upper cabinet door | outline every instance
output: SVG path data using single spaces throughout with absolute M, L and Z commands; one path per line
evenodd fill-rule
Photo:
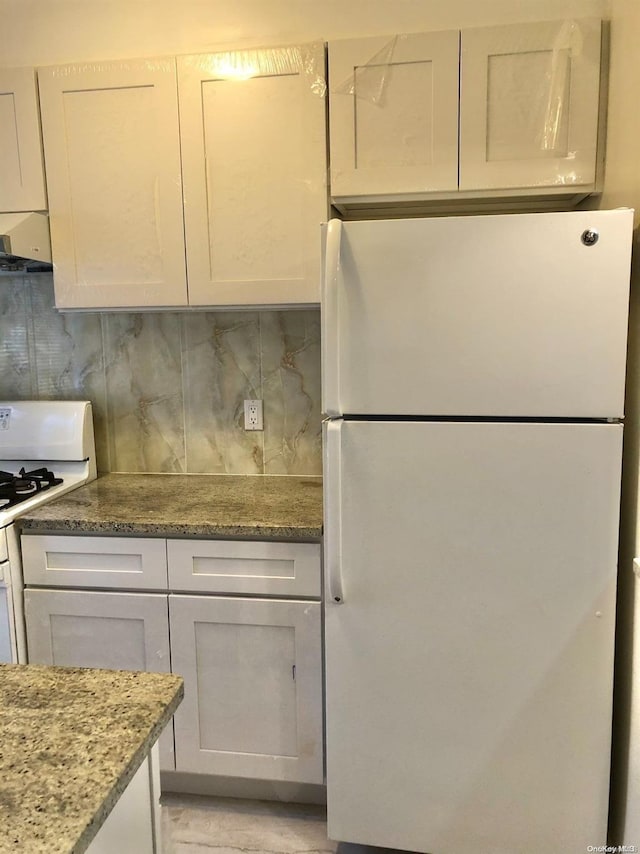
M 460 190 L 526 187 L 581 187 L 595 184 L 600 79 L 601 21 L 594 19 L 581 19 L 464 30 L 461 39 Z
M 301 304 L 319 302 L 320 256 L 319 224 L 327 218 L 324 48 L 320 43 L 306 46 L 178 57 L 178 69 L 189 301 L 193 305 Z
M 458 114 L 459 36 L 458 30 L 432 33 L 356 39 L 332 42 L 329 46 L 331 180 L 331 194 L 333 198 L 380 195 L 411 194 L 458 191 Z
M 175 60 L 165 58 L 71 65 L 38 70 L 48 185 L 56 306 L 66 308 L 159 306 L 186 305 L 186 292 L 177 96 L 175 82 Z
M 0 68 L 0 212 L 13 212 L 45 210 L 47 206 L 44 182 L 43 165 L 35 72 L 33 68 Z

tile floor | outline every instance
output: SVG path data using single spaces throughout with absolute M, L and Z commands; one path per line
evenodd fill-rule
M 163 854 L 277 854 L 328 854 L 333 851 L 339 854 L 390 854 L 395 850 L 328 841 L 326 831 L 326 817 L 324 808 L 318 806 L 276 803 L 272 802 L 166 794 L 162 798 L 162 811 Z

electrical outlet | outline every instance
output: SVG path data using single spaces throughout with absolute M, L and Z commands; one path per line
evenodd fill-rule
M 259 431 L 263 430 L 263 401 L 259 399 L 244 400 L 244 429 L 248 431 Z

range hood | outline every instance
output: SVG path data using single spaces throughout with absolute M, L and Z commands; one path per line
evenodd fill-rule
M 36 212 L 24 212 L 20 213 L 0 213 L 0 262 L 9 256 L 48 263 L 51 263 L 51 253 L 48 218 L 47 214 Z

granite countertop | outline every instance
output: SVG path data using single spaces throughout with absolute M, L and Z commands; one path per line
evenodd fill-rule
M 145 673 L 22 665 L 0 665 L 0 851 L 24 854 L 80 854 L 84 852 L 173 714 L 183 696 L 183 678 L 171 674 Z
M 148 536 L 186 536 L 267 539 L 316 540 L 322 536 L 322 479 L 317 477 L 207 475 L 109 474 L 27 513 L 19 519 L 23 530 L 36 532 L 143 535 Z

